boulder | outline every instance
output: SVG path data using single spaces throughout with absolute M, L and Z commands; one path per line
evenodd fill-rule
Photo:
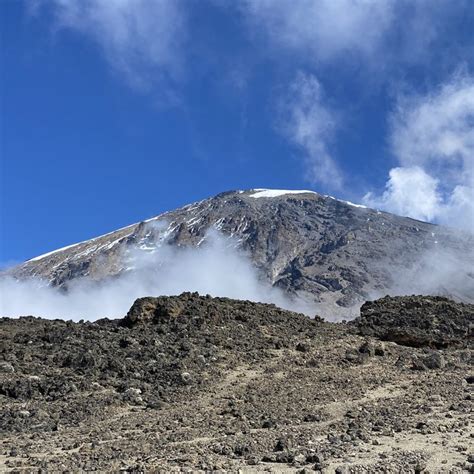
M 384 341 L 392 341 L 398 344 L 413 347 L 429 347 L 441 349 L 452 346 L 471 346 L 473 341 L 474 305 L 455 302 L 447 298 L 435 296 L 415 296 L 393 297 L 387 296 L 375 301 L 366 302 L 360 309 L 360 317 L 355 319 L 351 324 L 355 326 L 358 333 L 365 336 L 372 336 Z

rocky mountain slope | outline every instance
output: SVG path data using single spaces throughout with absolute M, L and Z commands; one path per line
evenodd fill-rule
M 472 413 L 474 306 L 435 297 L 408 297 L 386 298 L 363 305 L 361 317 L 350 323 L 330 323 L 267 305 L 187 293 L 174 297 L 144 298 L 137 300 L 124 319 L 77 323 L 36 318 L 0 319 L 0 471 L 5 472 L 65 472 L 83 470 L 141 472 L 206 471 L 245 472 L 397 473 L 474 472 Z
M 232 239 L 247 254 L 266 280 L 291 295 L 298 295 L 311 301 L 325 304 L 339 314 L 351 315 L 365 299 L 391 292 L 400 294 L 413 292 L 446 294 L 466 302 L 474 302 L 474 274 L 472 270 L 474 259 L 474 236 L 423 222 L 382 212 L 308 191 L 251 190 L 224 193 L 94 239 L 34 258 L 8 272 L 16 278 L 40 277 L 54 286 L 66 287 L 72 281 L 84 276 L 97 281 L 135 270 L 128 251 L 133 247 L 151 253 L 162 246 L 205 246 L 208 232 L 213 229 Z M 444 272 L 436 279 L 437 272 Z

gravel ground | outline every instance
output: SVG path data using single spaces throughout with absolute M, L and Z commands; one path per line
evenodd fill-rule
M 366 473 L 474 472 L 474 431 L 472 427 L 474 307 L 432 297 L 388 297 L 362 306 L 361 317 L 352 322 L 336 324 L 279 309 L 275 306 L 185 293 L 176 297 L 144 298 L 137 300 L 125 319 L 77 323 L 36 318 L 0 319 L 0 468 L 1 472 L 106 471 L 200 471 Z

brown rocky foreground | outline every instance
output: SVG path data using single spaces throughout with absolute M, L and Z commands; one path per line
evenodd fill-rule
M 19 319 L 0 318 L 0 470 L 10 472 L 103 471 L 201 471 L 362 473 L 369 472 L 474 472 L 474 431 L 472 427 L 474 306 L 435 297 L 388 297 L 363 305 L 360 318 L 350 323 L 335 324 L 282 310 L 274 306 L 187 293 L 175 297 L 143 298 L 136 301 L 125 319 L 76 323 L 27 317 Z

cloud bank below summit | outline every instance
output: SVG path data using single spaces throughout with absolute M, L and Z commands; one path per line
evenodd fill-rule
M 50 318 L 95 320 L 102 317 L 116 318 L 124 316 L 136 298 L 146 296 L 169 295 L 179 294 L 185 291 L 197 291 L 201 294 L 207 294 L 274 304 L 283 308 L 312 315 L 316 314 L 316 307 L 299 300 L 292 300 L 280 290 L 261 279 L 256 269 L 244 253 L 237 249 L 234 241 L 211 231 L 206 238 L 206 245 L 196 248 L 180 248 L 169 246 L 160 247 L 154 252 L 146 251 L 130 246 L 123 255 L 123 263 L 130 269 L 122 275 L 100 282 L 84 278 L 71 281 L 67 291 L 49 287 L 46 282 L 35 279 L 20 281 L 7 277 L 0 278 L 0 315 L 12 317 L 31 315 Z

